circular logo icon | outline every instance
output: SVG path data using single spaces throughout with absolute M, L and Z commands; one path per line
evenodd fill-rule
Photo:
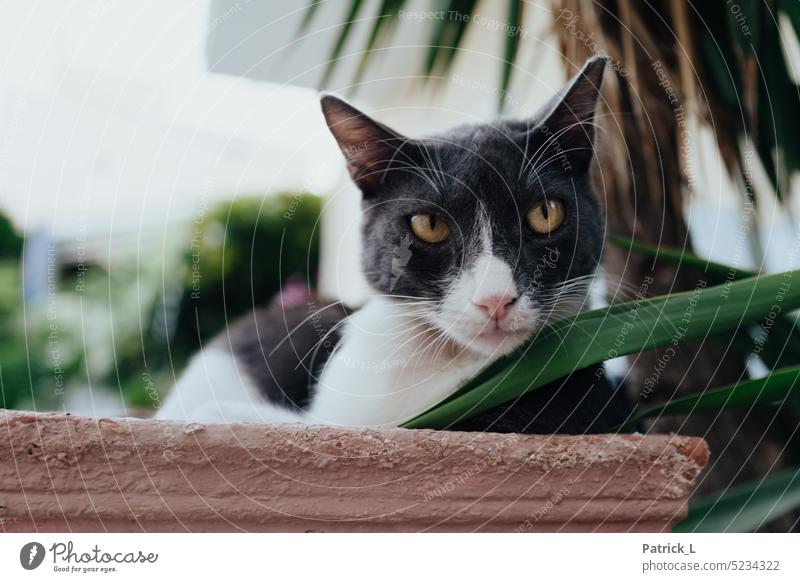
M 27 570 L 33 570 L 40 566 L 45 557 L 45 549 L 43 545 L 37 542 L 29 542 L 23 546 L 20 552 L 20 562 L 23 568 Z

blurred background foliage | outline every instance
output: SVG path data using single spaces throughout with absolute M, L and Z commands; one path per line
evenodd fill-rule
M 4 214 L 0 213 L 0 260 L 9 259 L 18 259 L 21 254 L 23 241 L 23 237 L 15 229 L 12 223 Z
M 19 319 L 21 308 L 21 282 L 20 261 L 23 243 L 23 239 L 6 216 L 0 213 L 0 353 L 2 357 L 0 361 L 0 403 L 5 407 L 13 407 L 23 399 L 28 390 L 29 380 L 39 379 L 48 374 L 47 367 L 41 358 L 37 358 L 28 366 L 28 356 Z
M 170 232 L 148 234 L 144 248 L 138 249 L 127 240 L 120 241 L 112 269 L 97 258 L 78 265 L 65 260 L 74 253 L 55 251 L 57 268 L 50 270 L 46 298 L 23 302 L 22 267 L 23 238 L 4 216 L 0 215 L 0 372 L 3 408 L 65 409 L 87 413 L 99 400 L 106 406 L 116 398 L 133 413 L 144 415 L 153 411 L 190 356 L 226 325 L 257 305 L 265 305 L 276 296 L 287 281 L 312 291 L 315 286 L 319 254 L 318 242 L 320 197 L 305 193 L 285 193 L 261 197 L 247 197 L 201 209 L 193 220 L 170 228 Z

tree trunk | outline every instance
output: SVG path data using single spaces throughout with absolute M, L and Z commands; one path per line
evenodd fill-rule
M 604 104 L 597 148 L 596 190 L 606 206 L 608 231 L 651 245 L 691 249 L 690 237 L 683 213 L 684 202 L 692 193 L 694 178 L 685 150 L 692 145 L 692 128 L 702 120 L 705 105 L 699 102 L 692 56 L 692 22 L 680 2 L 635 3 L 628 0 L 562 0 L 555 24 L 565 55 L 573 70 L 592 54 L 606 54 L 610 59 L 604 87 Z M 785 441 L 774 437 L 765 421 L 738 411 L 679 418 L 671 417 L 654 420 L 647 430 L 698 435 L 708 439 L 712 456 L 707 472 L 701 477 L 699 492 L 720 491 L 736 482 L 758 478 L 785 465 L 782 452 Z M 631 357 L 631 368 L 625 383 L 634 399 L 647 405 L 741 380 L 745 372 L 742 358 L 723 347 L 708 343 L 682 344 L 678 350 L 659 349 Z M 605 267 L 609 278 L 609 296 L 618 299 L 690 290 L 710 284 L 705 275 L 611 247 L 606 249 Z M 738 150 L 734 132 L 726 130 L 717 134 L 723 155 L 729 160 Z M 791 521 L 775 525 L 791 528 Z

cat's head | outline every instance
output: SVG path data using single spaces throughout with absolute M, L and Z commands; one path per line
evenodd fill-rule
M 531 119 L 464 126 L 440 135 L 416 139 L 404 137 L 333 96 L 322 97 L 322 109 L 328 124 L 346 159 L 351 177 L 363 194 L 363 258 L 366 277 L 376 292 L 410 304 L 408 308 L 461 345 L 486 355 L 500 355 L 511 351 L 546 323 L 581 310 L 586 304 L 589 284 L 600 260 L 603 224 L 600 206 L 590 187 L 589 169 L 593 154 L 595 108 L 606 61 L 598 58 L 592 60 L 545 106 Z

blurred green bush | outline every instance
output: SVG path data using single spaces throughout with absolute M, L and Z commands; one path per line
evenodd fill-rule
M 8 220 L 0 214 L 0 405 L 7 408 L 61 409 L 67 392 L 103 388 L 118 391 L 127 406 L 154 410 L 190 356 L 227 324 L 256 306 L 267 304 L 290 277 L 303 280 L 312 290 L 316 285 L 319 251 L 318 235 L 321 200 L 307 193 L 284 193 L 261 197 L 240 198 L 232 202 L 201 207 L 194 219 L 160 232 L 148 232 L 110 242 L 109 263 L 91 262 L 69 264 L 69 249 L 59 251 L 58 281 L 46 304 L 22 305 L 20 262 L 23 239 Z
M 174 298 L 163 294 L 153 304 L 149 319 L 152 323 L 143 341 L 148 373 L 135 375 L 145 362 L 134 350 L 125 350 L 129 357 L 119 362 L 128 381 L 122 381 L 127 399 L 132 405 L 150 407 L 156 405 L 153 396 L 153 377 L 161 376 L 155 383 L 161 387 L 171 385 L 191 355 L 226 326 L 255 307 L 265 305 L 290 278 L 301 278 L 312 290 L 316 287 L 319 253 L 319 221 L 321 202 L 319 197 L 305 193 L 288 193 L 262 198 L 242 198 L 233 202 L 199 210 L 180 243 L 181 257 L 177 281 L 181 282 Z M 167 289 L 169 282 L 165 277 L 164 284 Z M 172 276 L 165 270 L 166 277 Z
M 0 211 L 0 259 L 6 259 L 11 258 L 17 260 L 21 254 L 23 242 L 23 237 L 17 232 L 9 219 Z
M 47 335 L 37 330 L 31 330 L 30 334 L 24 334 L 23 316 L 21 308 L 21 279 L 20 264 L 24 238 L 17 232 L 9 219 L 0 212 L 0 406 L 9 408 L 26 399 L 31 399 L 31 387 L 52 376 L 46 357 Z

